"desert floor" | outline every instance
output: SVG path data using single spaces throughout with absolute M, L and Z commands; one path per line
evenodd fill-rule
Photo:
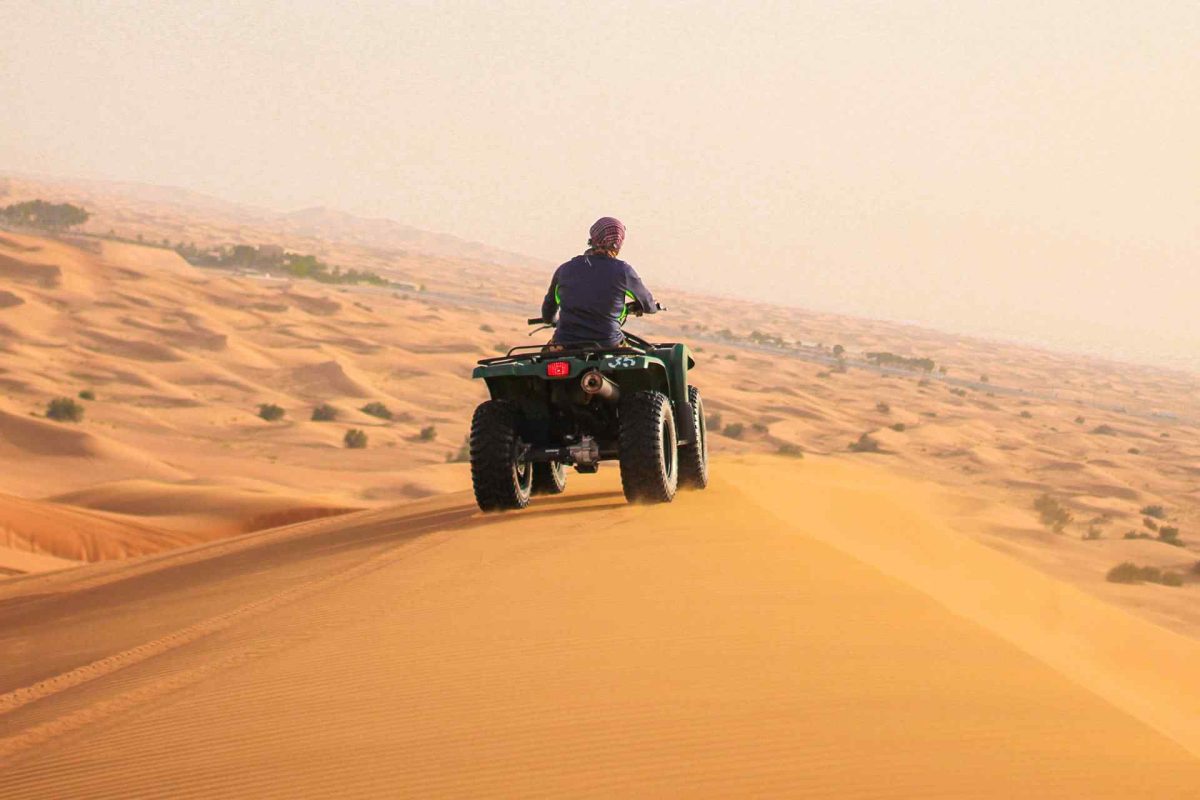
M 782 794 L 818 796 L 1186 796 L 1198 777 L 1200 698 L 1188 676 L 1200 653 L 1200 376 L 953 336 L 925 329 L 660 290 L 671 312 L 631 323 L 649 337 L 691 342 L 712 428 L 714 488 L 662 508 L 625 507 L 611 466 L 519 514 L 488 518 L 473 511 L 462 449 L 471 410 L 486 394 L 469 376 L 475 360 L 528 340 L 523 320 L 535 312 L 549 271 L 469 243 L 433 239 L 320 211 L 270 220 L 245 211 L 94 191 L 92 235 L 280 244 L 423 287 L 419 290 L 338 287 L 192 267 L 168 249 L 89 235 L 58 239 L 0 230 L 0 576 L 0 751 L 6 796 L 618 794 Z M 1123 560 L 1178 573 L 1182 586 L 1107 583 L 1105 572 Z M 947 372 L 888 371 L 867 363 L 872 350 L 933 359 Z M 1049 494 L 1074 516 L 1059 533 L 1040 523 L 1033 501 Z M 86 393 L 76 424 L 46 418 L 48 401 Z M 1155 525 L 1179 528 L 1182 547 L 1153 538 L 1142 510 L 1163 506 Z M 342 447 L 348 428 L 368 433 L 366 450 Z M 55 197 L 53 187 L 16 185 L 16 195 Z M 338 419 L 312 422 L 311 409 L 329 403 Z M 274 423 L 257 416 L 264 402 L 286 410 Z M 390 420 L 360 410 L 373 401 L 389 407 Z M 875 451 L 850 450 L 866 433 Z
M 0 705 L 6 797 L 715 796 L 895 797 L 1186 797 L 1200 780 L 1200 702 L 1168 680 L 1196 663 L 1200 647 L 952 533 L 927 512 L 923 489 L 869 467 L 819 459 L 800 465 L 761 457 L 724 457 L 716 485 L 663 508 L 623 504 L 613 471 L 521 515 L 481 516 L 463 492 L 222 541 L 135 562 L 109 562 L 11 581 L 0 590 L 6 661 Z M 884 519 L 898 536 L 879 534 Z

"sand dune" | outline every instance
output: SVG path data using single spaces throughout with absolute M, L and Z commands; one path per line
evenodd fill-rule
M 481 516 L 461 494 L 228 540 L 122 567 L 101 565 L 0 585 L 0 625 L 17 653 L 0 685 L 0 753 L 6 762 L 6 797 L 700 796 L 895 797 L 1179 797 L 1200 779 L 1196 697 L 1178 695 L 1172 705 L 1129 701 L 1160 696 L 1196 655 L 1194 643 L 1151 635 L 1136 653 L 1121 648 L 1135 621 L 1104 604 L 1060 596 L 1062 615 L 1025 612 L 1044 597 L 1042 575 L 986 548 L 950 536 L 922 510 L 921 487 L 892 478 L 876 486 L 870 469 L 838 464 L 724 460 L 714 489 L 657 509 L 625 506 L 609 472 L 523 515 Z M 1002 578 L 984 588 L 959 581 L 982 566 Z M 902 523 L 898 540 L 856 522 Z M 1102 681 L 1109 667 L 1121 667 L 1120 683 Z M 1074 634 L 1102 647 L 1074 649 Z M 1073 658 L 1055 664 L 1055 646 Z M 838 551 L 859 551 L 867 564 Z

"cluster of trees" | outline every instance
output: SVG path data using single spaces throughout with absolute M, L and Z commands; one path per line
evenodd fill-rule
M 868 361 L 879 366 L 894 366 L 918 371 L 931 372 L 936 368 L 936 364 L 932 359 L 907 357 L 887 352 L 869 352 L 865 354 Z
M 193 244 L 181 243 L 175 249 L 187 262 L 200 266 L 258 268 L 267 272 L 282 273 L 298 278 L 312 280 L 329 284 L 367 284 L 387 287 L 391 282 L 372 271 L 352 269 L 344 270 L 340 266 L 328 264 L 313 255 L 285 252 L 282 248 L 241 245 L 226 246 L 210 251 L 201 251 Z
M 13 204 L 0 208 L 0 218 L 11 224 L 58 231 L 85 223 L 89 218 L 89 214 L 84 208 L 68 203 L 52 203 L 39 199 Z

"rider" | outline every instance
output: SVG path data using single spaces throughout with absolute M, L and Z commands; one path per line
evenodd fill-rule
M 651 293 L 631 266 L 617 257 L 625 236 L 625 226 L 614 217 L 603 217 L 593 224 L 589 233 L 588 248 L 584 253 L 559 266 L 554 274 L 542 307 L 542 318 L 548 325 L 554 321 L 555 313 L 559 311 L 559 321 L 551 343 L 559 345 L 595 343 L 605 346 L 618 346 L 625 340 L 620 326 L 627 314 L 626 300 L 635 300 L 641 307 L 636 313 L 655 313 L 657 306 Z

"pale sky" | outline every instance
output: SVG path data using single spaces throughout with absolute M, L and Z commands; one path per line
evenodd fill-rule
M 25 2 L 0 0 L 0 169 L 176 185 L 283 211 L 317 204 L 396 220 L 560 262 L 580 250 L 593 218 L 616 214 L 629 226 L 625 255 L 653 287 L 674 285 L 1141 359 L 1200 361 L 1200 2 L 1175 2 L 975 2 L 597 3 Z

